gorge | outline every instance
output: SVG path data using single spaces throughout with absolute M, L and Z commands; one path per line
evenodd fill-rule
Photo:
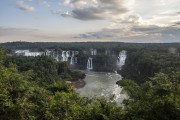
M 121 70 L 123 65 L 125 65 L 126 58 L 127 56 L 127 52 L 126 50 L 122 50 L 116 53 L 113 51 L 107 50 L 103 51 L 99 51 L 96 49 L 92 49 L 88 50 L 79 51 L 73 50 L 63 50 L 59 51 L 51 50 L 46 50 L 43 54 L 52 58 L 56 60 L 57 61 L 65 62 L 69 64 L 69 66 L 73 68 L 78 69 L 78 66 L 82 65 L 84 69 L 79 69 L 82 70 L 86 75 L 84 82 L 86 83 L 82 88 L 78 88 L 77 91 L 79 93 L 83 96 L 87 97 L 91 97 L 98 96 L 98 97 L 102 96 L 108 99 L 110 99 L 113 95 L 113 100 L 120 103 L 123 99 L 127 97 L 126 94 L 121 93 L 122 89 L 122 88 L 117 85 L 116 82 L 122 79 L 121 75 L 117 74 L 116 70 Z M 26 52 L 31 53 L 29 50 L 18 50 L 14 52 L 17 53 L 22 53 L 20 54 L 21 56 L 24 51 L 24 56 L 26 55 Z M 113 67 L 110 71 L 106 72 L 106 69 L 109 69 L 109 66 Z M 101 68 L 105 69 L 103 70 L 105 71 L 101 71 Z M 111 66 L 113 62 L 114 66 Z
M 86 76 L 85 80 L 86 84 L 83 88 L 77 89 L 77 92 L 81 93 L 79 94 L 86 97 L 92 97 L 96 96 L 98 97 L 102 96 L 108 99 L 109 99 L 112 97 L 114 98 L 112 99 L 120 104 L 123 100 L 123 99 L 127 98 L 127 95 L 124 93 L 120 93 L 122 92 L 122 88 L 120 86 L 116 85 L 116 82 L 122 79 L 121 75 L 117 74 L 116 70 L 115 73 L 100 72 L 96 72 L 90 71 L 88 70 L 92 70 L 92 58 L 89 58 L 88 61 L 87 66 L 87 70 L 82 72 L 85 72 Z M 117 62 L 118 68 L 119 66 L 120 70 L 125 63 L 126 57 L 127 55 L 125 50 L 121 51 L 120 50 Z

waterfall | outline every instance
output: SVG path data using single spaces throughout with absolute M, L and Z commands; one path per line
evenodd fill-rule
M 66 56 L 67 58 L 70 57 L 70 52 L 68 51 L 66 51 Z
M 72 52 L 70 64 L 73 65 L 74 65 L 75 61 L 74 54 L 75 56 L 75 52 L 73 50 Z
M 92 70 L 93 68 L 92 58 L 90 56 L 87 62 L 87 68 L 88 70 Z
M 97 50 L 95 49 L 91 49 L 90 52 L 92 56 L 96 56 L 97 54 Z
M 57 60 L 55 61 L 59 61 L 59 54 L 57 50 L 57 54 L 55 59 Z
M 69 51 L 65 51 L 64 53 L 65 59 L 64 57 L 64 61 L 68 61 L 68 59 L 70 56 L 70 52 Z
M 66 61 L 66 51 L 62 51 L 62 60 L 63 62 Z
M 127 52 L 125 50 L 121 50 L 123 51 L 119 52 L 119 54 L 117 62 L 118 67 L 121 69 L 124 64 L 125 66 L 125 61 L 127 56 Z

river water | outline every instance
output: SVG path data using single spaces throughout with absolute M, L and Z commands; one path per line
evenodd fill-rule
M 115 73 L 96 72 L 89 71 L 83 71 L 86 73 L 86 77 L 85 80 L 86 84 L 83 88 L 77 89 L 77 92 L 81 94 L 80 95 L 87 97 L 98 97 L 103 96 L 108 99 L 110 97 L 113 95 L 114 97 L 114 101 L 121 103 L 125 97 L 126 99 L 127 97 L 127 95 L 122 93 L 122 88 L 117 85 L 116 84 L 117 81 L 122 79 L 120 75 Z

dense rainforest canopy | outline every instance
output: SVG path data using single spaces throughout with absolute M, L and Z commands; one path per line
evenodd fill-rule
M 180 55 L 179 57 L 180 49 L 179 44 L 167 44 L 163 45 L 159 44 L 147 44 L 143 45 L 135 44 L 131 45 L 127 44 L 123 46 L 124 43 L 118 44 L 111 43 L 112 47 L 108 46 L 108 44 L 97 43 L 103 46 L 97 46 L 97 49 L 112 49 L 113 51 L 117 51 L 125 49 L 129 53 L 125 65 L 119 73 L 123 74 L 124 79 L 117 82 L 117 84 L 123 87 L 125 92 L 128 94 L 129 98 L 123 101 L 122 105 L 117 105 L 112 99 L 108 100 L 104 98 L 86 98 L 81 96 L 75 92 L 74 87 L 70 84 L 66 83 L 67 80 L 75 80 L 79 78 L 84 78 L 85 76 L 82 72 L 71 70 L 66 62 L 58 62 L 48 57 L 43 56 L 39 57 L 13 57 L 5 55 L 10 51 L 0 49 L 0 118 L 4 120 L 23 120 L 27 119 L 44 120 L 110 120 L 180 120 Z M 88 46 L 88 44 L 90 49 L 94 43 L 85 43 L 77 49 L 82 49 Z M 14 43 L 21 46 L 16 47 L 21 47 L 25 44 L 18 43 Z M 8 46 L 9 49 L 12 44 L 8 43 L 4 46 Z M 172 47 L 176 49 L 175 52 L 171 50 Z M 78 45 L 81 43 L 75 43 L 74 47 Z M 33 48 L 40 49 L 37 46 Z M 46 48 L 44 45 L 42 48 Z

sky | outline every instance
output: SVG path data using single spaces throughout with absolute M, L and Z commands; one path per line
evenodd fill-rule
M 75 42 L 98 41 L 111 41 L 122 42 L 145 43 L 159 43 L 176 42 L 180 42 L 180 0 L 0 0 L 0 42 L 24 41 L 35 42 Z

